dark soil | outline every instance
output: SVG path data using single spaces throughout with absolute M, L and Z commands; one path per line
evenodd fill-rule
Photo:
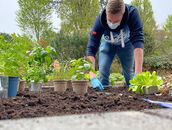
M 104 91 L 99 91 L 95 89 L 91 88 L 88 89 L 88 93 L 83 96 L 76 95 L 73 91 L 68 89 L 64 94 L 59 94 L 56 92 L 54 92 L 52 88 L 50 89 L 44 89 L 42 93 L 40 94 L 35 94 L 28 92 L 30 91 L 25 91 L 21 93 L 18 93 L 16 97 L 12 98 L 4 99 L 0 100 L 0 120 L 9 119 L 25 118 L 38 117 L 53 116 L 73 114 L 89 113 L 93 113 L 97 112 L 101 113 L 106 112 L 123 111 L 134 110 L 138 111 L 146 109 L 151 109 L 164 108 L 160 106 L 155 104 L 148 103 L 143 100 L 143 98 L 152 99 L 150 100 L 168 101 L 172 101 L 172 97 L 167 94 L 161 95 L 163 96 L 149 95 L 137 95 L 132 92 L 128 92 L 128 88 L 120 87 L 117 88 L 107 88 L 106 87 Z

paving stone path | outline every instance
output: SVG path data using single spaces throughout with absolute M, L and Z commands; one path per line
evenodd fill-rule
M 101 113 L 93 114 L 73 115 L 65 116 L 49 117 L 45 117 L 28 119 L 10 120 L 6 120 L 0 121 L 0 130 L 53 130 L 116 130 L 128 130 L 126 129 L 133 130 L 172 130 L 172 109 L 162 109 L 160 110 L 146 110 L 138 112 L 137 111 L 121 112 Z

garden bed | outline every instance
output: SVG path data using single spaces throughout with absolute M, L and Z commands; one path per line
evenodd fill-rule
M 124 87 L 111 87 L 109 88 L 105 88 L 105 90 L 103 91 L 99 91 L 95 89 L 91 88 L 88 89 L 88 93 L 83 96 L 76 95 L 73 91 L 69 89 L 63 94 L 57 94 L 59 93 L 53 91 L 53 88 L 45 89 L 43 89 L 43 92 L 39 94 L 30 93 L 29 91 L 25 91 L 21 93 L 18 93 L 16 97 L 12 98 L 4 99 L 0 100 L 0 120 L 9 119 L 29 118 L 36 117 L 54 116 L 63 115 L 76 114 L 87 113 L 91 113 L 100 112 L 98 113 L 109 112 L 122 111 L 135 110 L 137 111 L 147 109 L 153 109 L 164 108 L 155 104 L 148 103 L 143 100 L 143 98 L 152 99 L 150 100 L 168 101 L 172 101 L 172 97 L 167 94 L 161 95 L 163 96 L 149 95 L 137 95 L 132 92 L 128 92 L 128 88 Z

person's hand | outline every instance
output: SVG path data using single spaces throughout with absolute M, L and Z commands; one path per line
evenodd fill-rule
M 104 89 L 102 84 L 101 83 L 97 78 L 98 77 L 95 77 L 91 79 L 91 83 L 93 87 L 94 88 L 98 88 L 99 90 L 103 90 Z

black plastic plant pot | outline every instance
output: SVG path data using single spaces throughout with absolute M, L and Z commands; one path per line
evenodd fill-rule
M 159 90 L 157 86 L 151 86 L 148 88 L 145 87 L 143 88 L 144 94 L 154 94 L 159 92 Z

